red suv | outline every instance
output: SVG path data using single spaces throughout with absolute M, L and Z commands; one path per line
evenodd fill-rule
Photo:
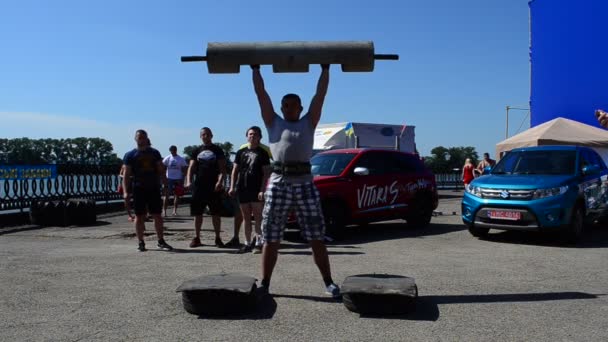
M 320 193 L 323 211 L 328 235 L 335 237 L 346 224 L 361 224 L 400 218 L 406 220 L 408 225 L 426 227 L 430 222 L 433 210 L 437 208 L 438 200 L 435 177 L 424 165 L 417 154 L 407 153 L 391 150 L 359 148 L 361 149 L 337 149 L 316 154 L 311 160 L 311 170 L 314 176 L 314 182 Z

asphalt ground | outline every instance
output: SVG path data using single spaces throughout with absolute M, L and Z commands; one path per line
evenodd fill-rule
M 166 219 L 167 241 L 176 249 L 172 252 L 156 250 L 152 222 L 147 223 L 148 252 L 137 252 L 133 226 L 122 212 L 100 216 L 93 227 L 8 227 L 0 230 L 0 341 L 184 341 L 202 340 L 219 341 L 519 341 L 608 341 L 608 272 L 608 228 L 593 228 L 578 246 L 563 245 L 558 235 L 515 232 L 492 232 L 490 238 L 482 240 L 472 237 L 460 222 L 460 192 L 442 190 L 439 208 L 429 227 L 424 229 L 408 227 L 403 221 L 393 221 L 348 228 L 345 239 L 328 244 L 334 280 L 339 284 L 349 275 L 375 273 L 414 277 L 420 291 L 416 309 L 409 314 L 394 316 L 364 316 L 348 311 L 343 304 L 328 297 L 308 246 L 300 240 L 298 232 L 289 231 L 281 247 L 271 286 L 272 297 L 252 313 L 222 318 L 200 317 L 185 312 L 177 289 L 182 282 L 199 276 L 233 272 L 259 277 L 261 255 L 234 253 L 234 249 L 214 248 L 210 217 L 204 217 L 203 247 L 192 249 L 187 246 L 194 230 L 186 206 L 181 206 L 179 216 Z M 232 219 L 222 218 L 222 237 L 226 242 L 232 234 Z

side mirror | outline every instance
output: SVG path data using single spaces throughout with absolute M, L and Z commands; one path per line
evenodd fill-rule
M 369 169 L 364 167 L 356 167 L 354 170 L 354 174 L 360 176 L 365 176 L 369 175 Z
M 490 174 L 490 172 L 492 168 L 491 166 L 486 166 L 483 170 L 482 175 L 486 175 Z
M 582 171 L 583 175 L 589 175 L 598 174 L 600 171 L 600 167 L 597 165 L 588 165 L 584 167 L 583 167 Z

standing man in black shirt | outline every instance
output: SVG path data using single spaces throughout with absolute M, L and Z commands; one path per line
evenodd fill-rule
M 207 127 L 203 127 L 200 132 L 200 136 L 203 144 L 192 152 L 185 182 L 185 187 L 192 187 L 193 193 L 191 205 L 191 216 L 194 216 L 195 235 L 190 244 L 191 248 L 202 246 L 200 238 L 200 233 L 203 221 L 203 215 L 204 209 L 208 206 L 212 218 L 212 222 L 215 233 L 215 245 L 222 248 L 224 245 L 220 237 L 221 218 L 220 214 L 222 207 L 222 201 L 221 196 L 224 189 L 224 182 L 226 171 L 226 158 L 222 149 L 218 146 L 212 143 L 212 139 L 213 135 L 211 129 Z M 194 182 L 192 177 L 196 175 Z
M 161 216 L 162 203 L 161 194 L 161 184 L 166 187 L 167 181 L 162 163 L 162 158 L 159 151 L 150 146 L 148 136 L 145 130 L 139 129 L 135 134 L 136 148 L 126 153 L 123 159 L 125 173 L 122 180 L 123 184 L 123 196 L 127 202 L 132 194 L 135 214 L 135 222 L 136 234 L 139 241 L 138 250 L 142 252 L 146 251 L 144 239 L 145 220 L 147 213 L 152 215 L 158 240 L 158 247 L 162 249 L 172 250 L 172 247 L 165 242 L 163 236 L 163 220 Z

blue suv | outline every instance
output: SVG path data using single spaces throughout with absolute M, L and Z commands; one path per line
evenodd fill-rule
M 472 236 L 485 237 L 490 229 L 509 230 L 529 230 L 534 231 L 554 229 L 564 229 L 569 242 L 577 242 L 583 233 L 585 224 L 600 219 L 606 218 L 608 213 L 608 170 L 602 158 L 592 148 L 576 146 L 539 146 L 513 149 L 504 156 L 487 174 L 475 179 L 466 187 L 462 202 L 462 219 Z

